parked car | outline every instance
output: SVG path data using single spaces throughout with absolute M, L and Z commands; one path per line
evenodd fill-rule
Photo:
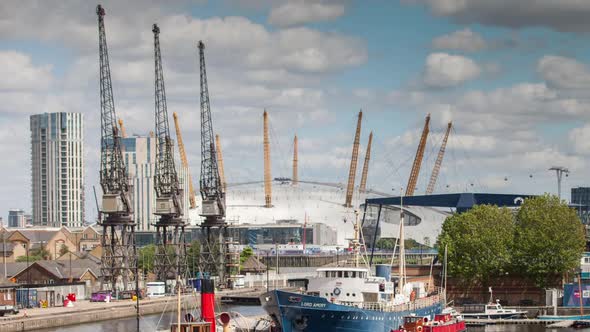
M 10 305 L 0 305 L 0 317 L 5 315 L 7 313 L 13 314 L 17 314 L 19 311 L 17 307 Z
M 110 302 L 111 298 L 112 300 L 112 295 L 111 291 L 99 291 L 91 294 L 91 298 L 90 301 L 93 302 Z

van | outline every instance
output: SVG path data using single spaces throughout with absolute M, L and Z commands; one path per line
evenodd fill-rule
M 166 289 L 165 284 L 164 282 L 148 282 L 146 285 L 147 293 L 147 297 L 150 298 L 157 297 L 161 297 L 165 296 Z

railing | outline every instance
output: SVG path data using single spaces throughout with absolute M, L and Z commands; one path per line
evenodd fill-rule
M 390 302 L 365 302 L 361 305 L 364 309 L 377 311 L 388 312 L 412 311 L 434 305 L 438 303 L 442 303 L 444 297 L 445 291 L 439 288 L 436 293 L 426 297 L 417 299 L 413 301 L 401 304 L 394 305 Z M 357 304 L 352 305 L 347 302 L 342 302 L 338 304 L 344 305 L 357 306 Z

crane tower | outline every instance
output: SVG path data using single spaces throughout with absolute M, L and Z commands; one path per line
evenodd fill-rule
M 104 22 L 105 11 L 102 6 L 98 4 L 96 11 L 98 18 L 99 46 L 100 101 L 101 115 L 101 144 L 100 183 L 103 191 L 102 200 L 102 208 L 100 212 L 99 224 L 103 229 L 101 240 L 102 251 L 101 260 L 101 289 L 106 290 L 126 290 L 131 288 L 133 280 L 136 276 L 136 255 L 134 241 L 135 224 L 132 217 L 133 211 L 130 193 L 132 190 L 128 180 L 126 166 L 123 160 L 121 145 L 121 135 L 117 123 L 114 101 Z
M 198 41 L 200 72 L 200 105 L 201 127 L 201 159 L 200 190 L 202 201 L 202 214 L 204 220 L 201 224 L 201 230 L 202 236 L 199 269 L 203 272 L 218 276 L 226 284 L 231 273 L 233 262 L 229 262 L 227 258 L 234 256 L 228 255 L 228 248 L 226 238 L 227 226 L 225 219 L 225 193 L 221 180 L 214 137 L 208 89 L 204 51 L 205 47 L 204 42 Z
M 154 260 L 154 271 L 158 280 L 163 281 L 170 279 L 174 279 L 178 276 L 183 276 L 186 271 L 186 251 L 184 237 L 185 225 L 181 217 L 183 213 L 182 196 L 173 156 L 173 144 L 170 134 L 165 89 L 160 48 L 159 34 L 161 29 L 154 23 L 152 30 L 154 38 L 155 84 L 155 124 L 156 154 L 154 184 L 156 196 L 156 206 L 155 213 L 159 218 L 154 225 L 156 229 L 156 250 Z

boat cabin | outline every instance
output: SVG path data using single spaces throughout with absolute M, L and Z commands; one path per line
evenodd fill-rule
M 317 276 L 310 279 L 307 292 L 309 295 L 322 297 L 333 303 L 356 306 L 360 306 L 364 302 L 390 302 L 394 295 L 394 284 L 382 277 L 370 276 L 369 272 L 366 268 L 346 267 L 335 267 L 333 268 L 321 268 L 317 270 Z

